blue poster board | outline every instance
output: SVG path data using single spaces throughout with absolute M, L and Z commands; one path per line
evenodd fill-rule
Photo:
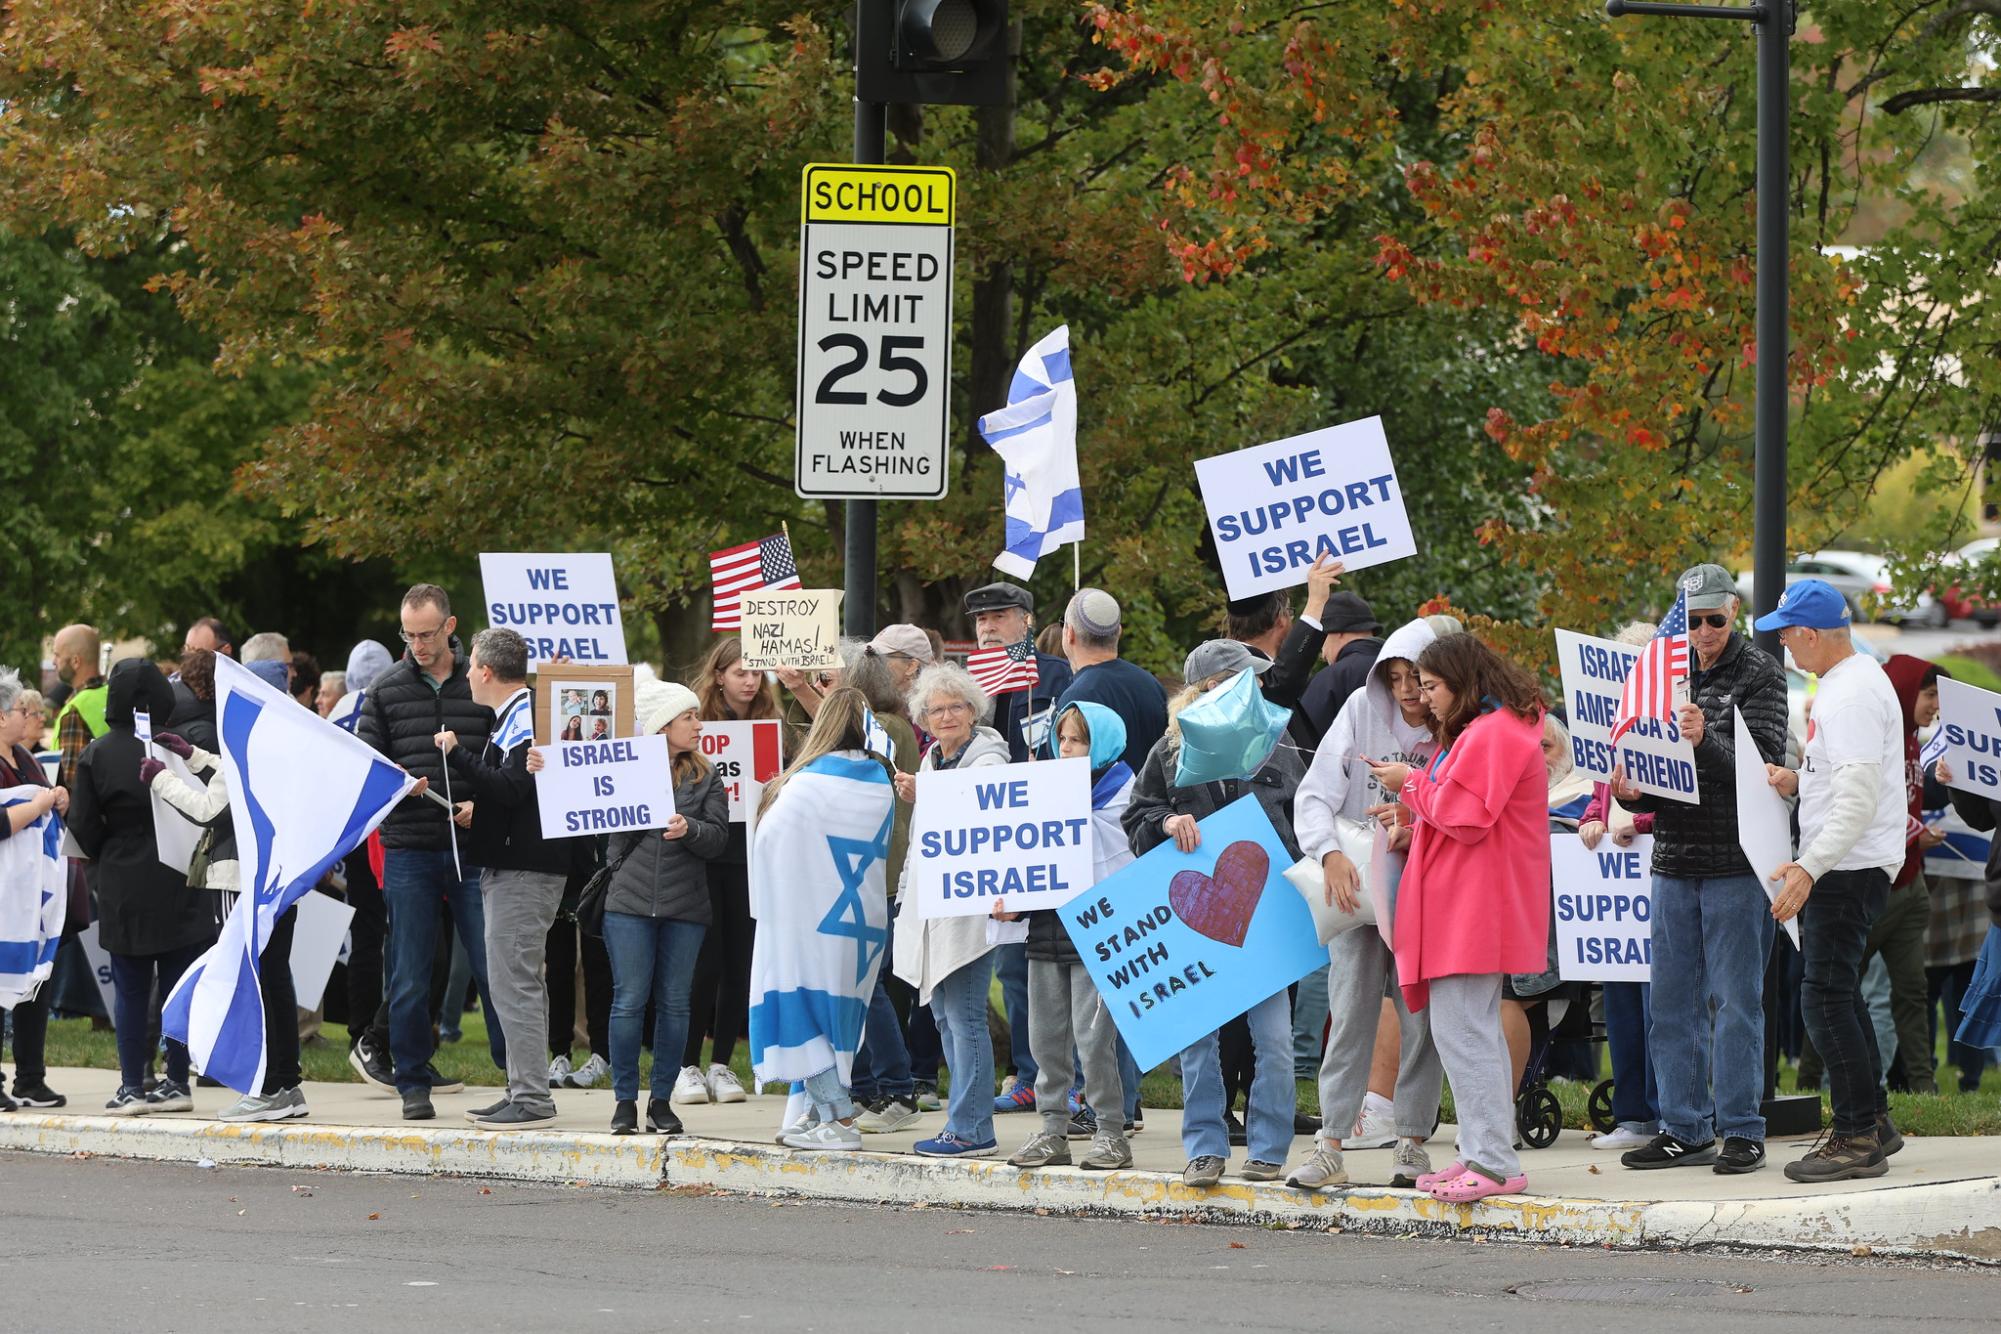
M 1329 962 L 1304 901 L 1283 875 L 1293 860 L 1255 797 L 1247 796 L 1200 822 L 1201 844 L 1194 853 L 1181 853 L 1170 839 L 1056 911 L 1142 1071 L 1151 1068 Z

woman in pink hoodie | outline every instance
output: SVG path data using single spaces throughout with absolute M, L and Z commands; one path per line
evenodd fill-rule
M 1506 974 L 1540 971 L 1545 965 L 1549 922 L 1550 853 L 1541 694 L 1532 678 L 1469 634 L 1455 634 L 1429 644 L 1419 658 L 1420 684 L 1434 716 L 1439 752 L 1419 771 L 1402 764 L 1371 765 L 1386 788 L 1400 793 L 1400 817 L 1414 822 L 1413 841 L 1399 891 L 1394 932 L 1400 981 L 1411 1010 L 1430 1007 L 1433 1036 L 1453 1091 L 1460 1130 L 1460 1161 L 1416 1183 L 1436 1198 L 1457 1203 L 1526 1189 L 1515 1148 L 1510 1063 L 1500 1018 L 1501 985 Z

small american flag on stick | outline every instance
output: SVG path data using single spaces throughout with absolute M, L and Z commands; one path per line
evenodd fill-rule
M 1687 679 L 1690 668 L 1686 590 L 1679 592 L 1676 601 L 1632 666 L 1611 726 L 1609 739 L 1612 746 L 1642 718 L 1670 719 L 1676 705 L 1676 686 Z
M 718 632 L 736 632 L 741 630 L 740 600 L 743 595 L 769 589 L 797 588 L 802 587 L 790 541 L 783 533 L 715 552 L 711 556 L 713 603 L 712 630 Z
M 969 672 L 980 687 L 990 695 L 998 695 L 1033 687 L 1039 680 L 1039 671 L 1033 643 L 1029 638 L 1010 645 L 977 651 L 968 656 L 966 663 Z

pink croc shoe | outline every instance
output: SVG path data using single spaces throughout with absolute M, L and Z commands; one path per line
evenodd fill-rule
M 1496 1195 L 1525 1193 L 1526 1176 L 1519 1174 L 1501 1183 L 1479 1171 L 1469 1168 L 1456 1176 L 1435 1181 L 1426 1189 L 1434 1198 L 1444 1202 L 1465 1203 Z
M 1428 1191 L 1436 1184 L 1453 1179 L 1464 1173 L 1465 1167 L 1462 1162 L 1454 1161 L 1440 1171 L 1422 1174 L 1415 1178 L 1415 1188 L 1422 1191 Z

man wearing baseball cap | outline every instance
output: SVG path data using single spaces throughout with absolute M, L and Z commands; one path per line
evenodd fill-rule
M 1768 898 L 1739 846 L 1733 710 L 1741 710 L 1763 760 L 1782 760 L 1788 733 L 1788 696 L 1782 667 L 1734 629 L 1740 604 L 1734 582 L 1721 566 L 1703 563 L 1685 572 L 1677 584 L 1686 601 L 1690 649 L 1689 702 L 1679 708 L 1675 728 L 1693 747 L 1701 801 L 1692 803 L 1642 793 L 1615 767 L 1612 792 L 1630 812 L 1653 814 L 1651 1009 L 1648 1046 L 1655 1068 L 1662 1128 L 1651 1143 L 1624 1153 L 1621 1163 L 1635 1170 L 1711 1164 L 1718 1174 L 1746 1173 L 1765 1165 L 1765 1124 L 1761 1109 L 1764 1078 L 1763 979 L 1775 929 Z
M 1849 608 L 1839 592 L 1823 581 L 1808 578 L 1788 588 L 1775 611 L 1756 622 L 1759 630 L 1776 630 L 1798 667 L 1819 676 L 1802 764 L 1798 772 L 1768 764 L 1771 785 L 1799 798 L 1800 854 L 1776 872 L 1772 915 L 1780 921 L 1800 917 L 1803 972 L 1800 997 L 1804 1028 L 1824 1060 L 1833 1116 L 1831 1132 L 1784 1172 L 1796 1182 L 1825 1182 L 1886 1175 L 1887 1157 L 1903 1147 L 1882 1090 L 1882 1060 L 1860 992 L 1861 967 L 1871 926 L 1887 905 L 1891 880 L 1906 858 L 1906 763 L 1901 704 L 1882 666 L 1852 645 Z
M 1066 608 L 1063 624 L 1063 648 L 1074 678 L 1056 704 L 1054 719 L 1074 703 L 1097 702 L 1114 712 L 1126 728 L 1127 744 L 1121 758 L 1136 774 L 1154 745 L 1167 730 L 1166 693 L 1153 674 L 1119 657 L 1122 617 L 1119 603 L 1101 588 L 1083 588 L 1074 595 Z M 1048 750 L 1054 751 L 1054 732 L 1052 728 Z

